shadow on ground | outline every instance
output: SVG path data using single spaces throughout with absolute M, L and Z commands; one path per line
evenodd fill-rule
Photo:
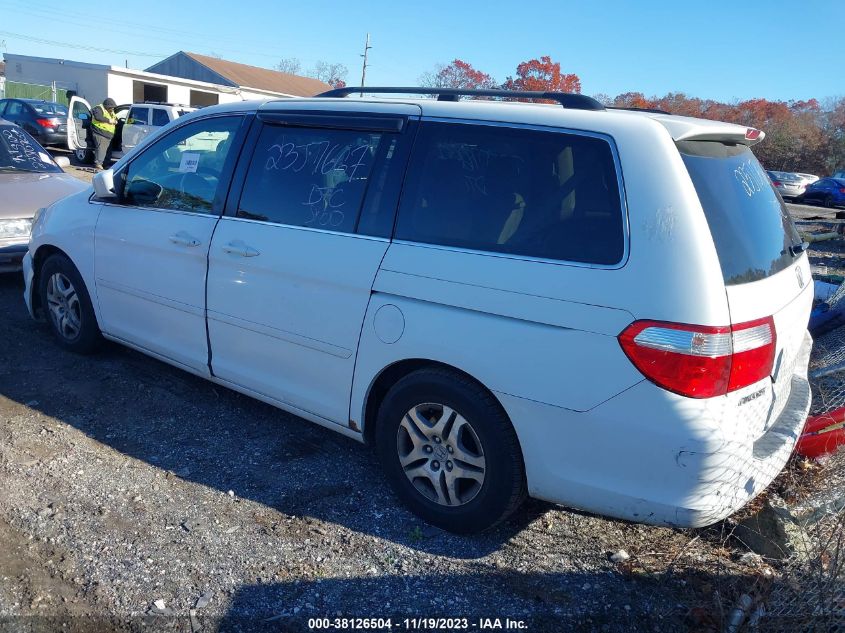
M 95 356 L 82 357 L 63 351 L 55 344 L 46 328 L 30 321 L 21 297 L 23 286 L 18 274 L 0 276 L 0 329 L 11 334 L 0 350 L 0 394 L 74 427 L 95 440 L 184 479 L 266 505 L 290 516 L 309 516 L 434 554 L 466 559 L 479 558 L 495 550 L 552 506 L 531 500 L 514 517 L 493 531 L 474 537 L 458 537 L 427 526 L 401 507 L 387 487 L 372 449 L 323 428 L 118 345 L 106 344 Z

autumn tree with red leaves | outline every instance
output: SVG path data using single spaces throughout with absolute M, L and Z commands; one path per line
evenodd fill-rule
M 561 72 L 561 63 L 552 61 L 551 56 L 543 56 L 538 59 L 532 59 L 521 63 L 517 66 L 516 77 L 508 77 L 503 86 L 505 89 L 520 91 L 549 91 L 554 92 L 581 93 L 581 85 L 580 78 L 575 74 L 568 74 Z
M 838 99 L 825 108 L 815 99 L 804 101 L 775 101 L 759 98 L 729 103 L 690 97 L 682 93 L 670 93 L 662 97 L 645 97 L 642 93 L 631 92 L 621 94 L 609 101 L 608 105 L 627 108 L 651 108 L 664 110 L 672 114 L 730 122 L 763 130 L 767 136 L 752 149 L 766 169 L 815 173 L 825 175 L 845 166 L 845 99 Z
M 471 64 L 459 59 L 455 59 L 448 65 L 437 65 L 433 71 L 423 74 L 419 79 L 421 86 L 435 88 L 482 89 L 496 87 L 496 83 L 491 76 L 474 68 Z

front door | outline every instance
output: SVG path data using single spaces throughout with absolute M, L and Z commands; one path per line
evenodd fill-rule
M 208 352 L 205 323 L 206 258 L 211 237 L 221 211 L 231 172 L 230 148 L 238 142 L 236 137 L 243 122 L 243 116 L 222 116 L 203 119 L 178 127 L 142 152 L 115 176 L 120 195 L 117 203 L 104 204 L 97 223 L 95 249 L 95 270 L 97 294 L 102 320 L 101 327 L 105 333 L 164 357 L 196 372 L 208 374 Z M 208 138 L 217 139 L 214 147 L 209 147 Z
M 87 146 L 87 130 L 91 120 L 91 113 L 92 109 L 89 103 L 85 99 L 75 96 L 70 99 L 68 110 L 68 119 L 67 123 L 68 143 L 68 148 L 72 151 L 77 151 L 84 152 Z
M 122 148 L 125 152 L 135 147 L 150 131 L 150 108 L 141 106 L 133 106 L 130 110 L 122 131 Z
M 216 230 L 209 253 L 208 324 L 213 373 L 218 378 L 335 423 L 348 425 L 350 391 L 359 337 L 375 276 L 388 245 L 393 213 L 402 172 L 395 168 L 404 160 L 403 119 L 356 119 L 354 124 L 335 116 L 323 128 L 281 115 L 279 120 L 262 124 L 242 177 L 242 193 L 233 197 Z

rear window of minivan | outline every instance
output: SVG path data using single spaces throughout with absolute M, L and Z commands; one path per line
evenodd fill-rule
M 702 205 L 717 251 L 725 283 L 731 285 L 756 281 L 773 275 L 787 268 L 796 259 L 790 248 L 801 243 L 801 239 L 782 200 L 773 187 L 769 178 L 748 146 L 714 141 L 679 141 L 677 145 Z
M 623 260 L 625 241 L 624 221 L 618 175 L 610 143 L 606 139 L 591 135 L 480 124 L 425 122 L 417 139 L 400 206 L 395 235 L 396 239 L 472 250 L 596 265 L 617 265 Z

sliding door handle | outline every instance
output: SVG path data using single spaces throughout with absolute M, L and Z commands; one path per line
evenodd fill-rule
M 238 255 L 242 257 L 254 257 L 260 255 L 260 252 L 256 249 L 247 245 L 238 239 L 223 246 L 223 251 L 228 254 Z

